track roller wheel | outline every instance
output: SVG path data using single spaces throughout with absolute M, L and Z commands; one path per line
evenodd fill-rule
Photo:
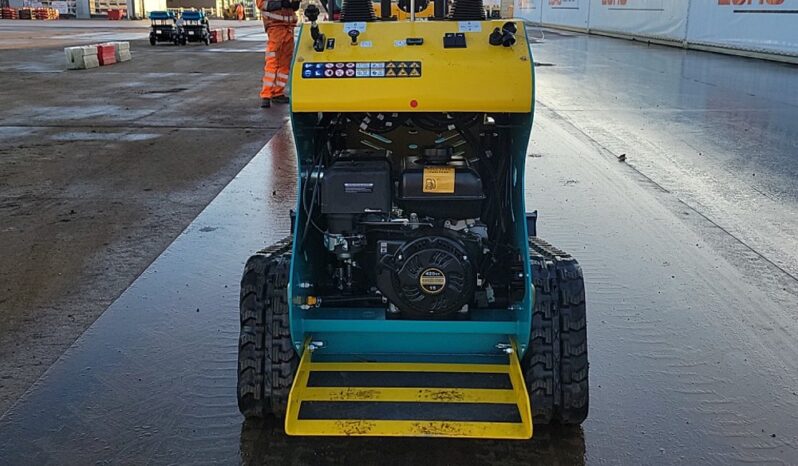
M 580 424 L 586 419 L 588 412 L 588 366 L 585 295 L 582 269 L 574 258 L 537 237 L 529 237 L 530 257 L 535 293 L 530 345 L 522 362 L 533 411 L 534 424 L 558 423 L 563 424 Z
M 239 410 L 246 418 L 261 418 L 272 414 L 278 418 L 284 418 L 288 398 L 299 358 L 290 337 L 287 294 L 291 257 L 291 239 L 287 238 L 251 257 L 247 262 L 241 282 L 240 301 L 240 331 L 238 361 L 238 379 L 237 390 Z

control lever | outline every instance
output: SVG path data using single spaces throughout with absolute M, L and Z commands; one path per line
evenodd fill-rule
M 326 38 L 324 34 L 318 32 L 318 27 L 314 22 L 311 28 L 311 35 L 314 41 L 313 43 L 313 47 L 316 52 L 322 52 L 325 50 L 325 46 Z
M 304 11 L 304 15 L 311 23 L 311 28 L 310 30 L 313 41 L 313 47 L 316 52 L 323 52 L 325 48 L 325 35 L 319 32 L 319 28 L 316 22 L 320 13 L 319 7 L 314 4 L 310 4 Z

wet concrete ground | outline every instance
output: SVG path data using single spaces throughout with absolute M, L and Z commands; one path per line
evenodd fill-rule
M 210 46 L 151 46 L 143 41 L 132 41 L 132 61 L 92 70 L 66 71 L 62 46 L 126 38 L 127 31 L 138 23 L 99 21 L 4 21 L 0 23 L 0 287 L 0 414 L 27 388 L 168 245 L 258 151 L 284 122 L 287 110 L 278 108 L 265 113 L 259 106 L 260 71 L 263 65 L 263 32 L 259 22 L 238 29 L 243 40 Z M 146 36 L 147 30 L 139 26 L 135 33 Z M 59 47 L 42 47 L 56 41 Z
M 113 463 L 426 464 L 661 464 L 798 463 L 797 285 L 792 269 L 798 254 L 790 245 L 797 223 L 794 197 L 798 125 L 795 67 L 608 39 L 546 32 L 545 40 L 534 46 L 538 66 L 538 105 L 527 171 L 527 206 L 540 210 L 539 235 L 579 257 L 586 275 L 591 369 L 591 414 L 581 429 L 540 428 L 531 442 L 451 441 L 416 439 L 316 439 L 284 437 L 278 424 L 244 423 L 234 404 L 238 279 L 248 253 L 286 234 L 294 193 L 294 160 L 287 132 L 281 133 L 254 159 L 0 421 L 0 456 L 12 464 L 109 462 Z

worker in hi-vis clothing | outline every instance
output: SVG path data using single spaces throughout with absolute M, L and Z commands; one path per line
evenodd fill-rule
M 289 71 L 294 45 L 294 28 L 297 23 L 297 17 L 295 13 L 299 8 L 300 0 L 255 0 L 261 13 L 265 29 L 268 36 L 262 89 L 260 95 L 262 100 L 261 107 L 266 108 L 270 107 L 272 102 L 277 103 L 289 103 L 288 96 L 284 94 L 289 77 Z

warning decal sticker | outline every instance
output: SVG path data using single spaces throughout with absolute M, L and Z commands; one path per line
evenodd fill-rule
M 423 187 L 422 191 L 425 193 L 447 193 L 452 194 L 455 190 L 455 168 L 453 167 L 441 166 L 443 167 L 425 167 L 423 171 Z
M 407 78 L 420 77 L 422 73 L 422 65 L 420 61 L 390 61 L 386 62 L 321 62 L 303 63 L 302 70 L 302 77 L 307 79 L 342 78 Z

